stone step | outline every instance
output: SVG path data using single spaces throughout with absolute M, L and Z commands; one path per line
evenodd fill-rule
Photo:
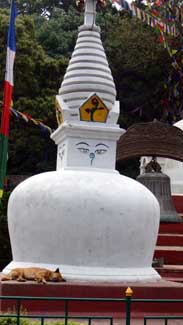
M 157 267 L 155 268 L 156 270 L 161 276 L 162 277 L 172 281 L 173 280 L 180 282 L 183 282 L 183 265 L 164 265 L 161 267 Z
M 163 258 L 164 260 L 164 264 L 181 265 L 183 264 L 183 247 L 177 246 L 156 246 L 154 256 L 154 260 L 155 258 L 158 259 Z
M 167 223 L 163 222 L 165 223 L 160 223 L 159 232 L 160 234 L 165 233 L 183 234 L 183 222 L 181 223 Z
M 127 282 L 113 283 L 95 282 L 91 283 L 85 282 L 74 282 L 48 283 L 45 285 L 36 283 L 31 281 L 23 282 L 10 281 L 6 282 L 0 282 L 0 296 L 23 296 L 28 295 L 32 297 L 39 297 L 39 301 L 34 301 L 30 299 L 24 300 L 23 298 L 21 302 L 22 312 L 26 309 L 26 314 L 46 314 L 56 314 L 63 315 L 65 306 L 64 302 L 46 300 L 50 297 L 90 298 L 106 298 L 109 300 L 105 302 L 89 301 L 70 301 L 68 305 L 68 311 L 69 315 L 80 315 L 80 316 L 97 314 L 100 315 L 109 315 L 118 318 L 124 317 L 126 308 L 125 302 L 111 302 L 111 299 L 124 298 L 127 287 L 131 287 L 133 291 L 133 295 L 132 298 L 139 299 L 183 299 L 183 284 L 177 282 L 162 280 L 151 282 L 146 281 L 142 282 Z M 143 302 L 132 302 L 132 314 L 134 317 L 140 313 L 147 314 L 173 314 L 182 313 L 183 307 L 183 303 L 168 303 L 168 307 L 166 302 L 162 303 L 154 302 L 150 301 L 145 303 Z M 14 313 L 16 302 L 15 300 L 4 300 L 0 300 L 0 311 L 3 312 L 11 311 Z M 41 300 L 41 297 L 46 299 L 45 301 Z
M 165 233 L 160 233 L 158 236 L 157 242 L 157 246 L 183 246 L 183 234 L 175 234 L 169 233 L 163 234 Z
M 182 278 L 176 277 L 164 277 L 162 278 L 168 281 L 179 283 L 183 284 L 183 276 Z

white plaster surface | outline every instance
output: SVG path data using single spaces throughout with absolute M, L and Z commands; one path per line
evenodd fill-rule
M 57 157 L 57 170 L 64 168 L 79 167 L 85 167 L 105 169 L 115 169 L 116 157 L 115 159 L 116 147 L 116 142 L 125 130 L 121 129 L 116 125 L 111 125 L 103 123 L 99 123 L 77 122 L 70 122 L 69 123 L 65 122 L 52 134 L 52 138 L 58 146 Z
M 60 267 L 66 279 L 76 280 L 103 281 L 139 280 L 147 279 L 152 281 L 160 277 L 151 267 L 152 260 L 159 226 L 159 205 L 152 193 L 139 183 L 129 178 L 120 175 L 115 171 L 106 171 L 88 169 L 78 170 L 65 170 L 39 174 L 26 180 L 16 187 L 10 197 L 8 208 L 8 220 L 13 256 L 13 263 L 19 264 L 10 264 L 4 271 L 10 269 L 16 265 L 20 266 L 27 265 L 36 265 Z
M 101 40 L 100 33 L 100 28 L 95 25 L 95 4 L 93 0 L 87 0 L 86 6 L 88 7 L 88 12 L 85 16 L 85 24 L 79 28 L 79 32 L 75 48 L 72 54 L 71 59 L 59 91 L 59 95 L 61 95 L 63 101 L 67 104 L 69 109 L 78 109 L 87 99 L 91 93 L 97 92 L 97 94 L 102 100 L 110 111 L 112 109 L 115 103 L 116 91 L 112 75 Z
M 71 265 L 50 264 L 44 263 L 11 262 L 3 271 L 4 274 L 8 274 L 13 268 L 32 267 L 43 267 L 52 270 L 56 270 L 59 266 L 59 269 L 64 278 L 70 281 L 75 282 L 82 281 L 107 282 L 111 282 L 115 283 L 124 281 L 139 282 L 149 281 L 152 282 L 157 281 L 161 279 L 157 273 L 152 267 L 146 268 L 114 268 L 92 267 L 78 267 L 80 266 L 75 267 Z

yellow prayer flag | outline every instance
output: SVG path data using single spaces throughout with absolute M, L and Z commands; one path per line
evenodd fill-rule
M 36 125 L 39 125 L 39 122 L 32 118 L 31 117 L 31 121 Z
M 0 199 L 2 199 L 3 195 L 3 191 L 4 190 L 0 189 Z
M 173 48 L 171 52 L 173 56 L 175 54 L 177 53 L 177 50 L 174 49 Z

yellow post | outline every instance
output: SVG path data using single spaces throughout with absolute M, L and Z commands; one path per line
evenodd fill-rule
M 131 319 L 131 298 L 133 294 L 133 290 L 129 287 L 128 287 L 125 292 L 126 300 L 126 325 L 130 325 Z
M 132 297 L 133 293 L 133 290 L 129 287 L 128 287 L 125 292 L 125 296 L 128 297 Z

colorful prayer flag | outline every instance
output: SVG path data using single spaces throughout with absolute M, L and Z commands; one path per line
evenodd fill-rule
M 4 181 L 6 174 L 7 157 L 8 149 L 9 123 L 10 117 L 10 110 L 12 98 L 13 84 L 13 69 L 15 57 L 16 48 L 15 29 L 15 21 L 17 14 L 15 0 L 11 0 L 11 8 L 10 21 L 8 33 L 7 47 L 6 66 L 5 78 L 4 87 L 4 95 L 2 109 L 1 123 L 0 136 L 0 199 L 2 198 L 3 194 L 4 185 Z
M 116 10 L 120 11 L 121 9 L 122 11 L 121 1 L 119 0 L 111 0 L 112 4 L 113 7 L 117 9 Z

